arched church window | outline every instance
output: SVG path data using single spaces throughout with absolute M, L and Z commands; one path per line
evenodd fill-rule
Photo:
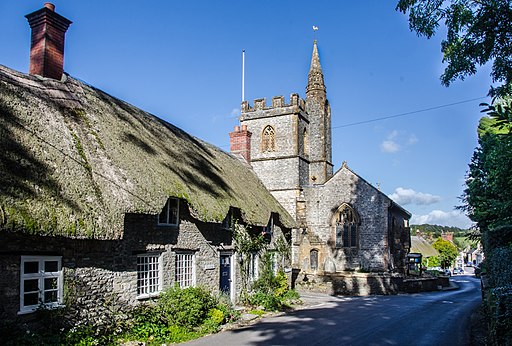
M 304 128 L 303 135 L 303 153 L 305 156 L 309 154 L 309 140 L 307 130 L 308 129 Z
M 261 148 L 262 152 L 272 152 L 276 150 L 275 141 L 275 131 L 273 127 L 269 125 L 264 128 L 262 135 L 261 144 Z
M 346 204 L 343 204 L 339 209 L 335 217 L 336 241 L 336 248 L 352 248 L 357 247 L 358 233 L 358 223 L 357 216 L 353 208 Z
M 318 250 L 314 249 L 310 251 L 310 266 L 311 270 L 317 270 L 318 268 Z

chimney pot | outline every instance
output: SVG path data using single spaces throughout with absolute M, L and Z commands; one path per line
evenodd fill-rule
M 52 11 L 53 13 L 55 10 L 55 5 L 49 2 L 48 2 L 44 4 L 44 7 Z
M 242 125 L 242 131 L 247 131 L 247 125 L 243 124 L 245 125 Z
M 240 132 L 240 126 L 236 125 L 234 128 L 234 132 Z

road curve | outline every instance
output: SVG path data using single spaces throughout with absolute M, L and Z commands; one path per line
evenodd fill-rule
M 480 281 L 472 276 L 454 276 L 450 280 L 458 286 L 456 290 L 387 296 L 351 297 L 336 297 L 325 295 L 312 294 L 305 297 L 309 304 L 307 307 L 280 316 L 263 318 L 254 325 L 209 336 L 186 343 L 187 346 L 274 345 L 411 345 L 419 346 L 446 345 L 453 346 L 469 344 L 469 319 L 472 311 L 481 304 Z

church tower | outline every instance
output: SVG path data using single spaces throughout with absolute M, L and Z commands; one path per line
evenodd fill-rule
M 309 180 L 311 184 L 323 184 L 333 175 L 332 154 L 331 129 L 331 110 L 326 95 L 326 90 L 318 52 L 316 39 L 314 42 L 310 68 L 308 75 L 308 84 L 306 88 L 306 111 L 309 117 L 310 122 L 309 129 L 310 132 L 309 137 L 309 172 Z
M 230 135 L 231 152 L 242 155 L 251 165 L 257 175 L 266 187 L 287 210 L 294 217 L 300 218 L 297 208 L 302 210 L 298 201 L 303 199 L 303 189 L 308 186 L 322 184 L 332 176 L 330 107 L 326 98 L 326 91 L 317 46 L 315 39 L 306 92 L 306 100 L 299 98 L 299 94 L 291 94 L 288 104 L 282 96 L 273 97 L 269 106 L 264 99 L 256 99 L 252 108 L 247 101 L 242 101 L 240 123 Z

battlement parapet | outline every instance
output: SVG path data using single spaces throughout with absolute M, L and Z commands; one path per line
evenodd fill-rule
M 270 116 L 283 114 L 300 113 L 298 112 L 305 113 L 305 100 L 299 97 L 298 93 L 292 93 L 290 96 L 290 102 L 286 105 L 284 96 L 276 96 L 272 98 L 271 105 L 267 106 L 266 102 L 266 98 L 255 99 L 253 108 L 250 106 L 248 101 L 243 101 L 241 107 L 242 118 L 252 118 L 262 116 Z

